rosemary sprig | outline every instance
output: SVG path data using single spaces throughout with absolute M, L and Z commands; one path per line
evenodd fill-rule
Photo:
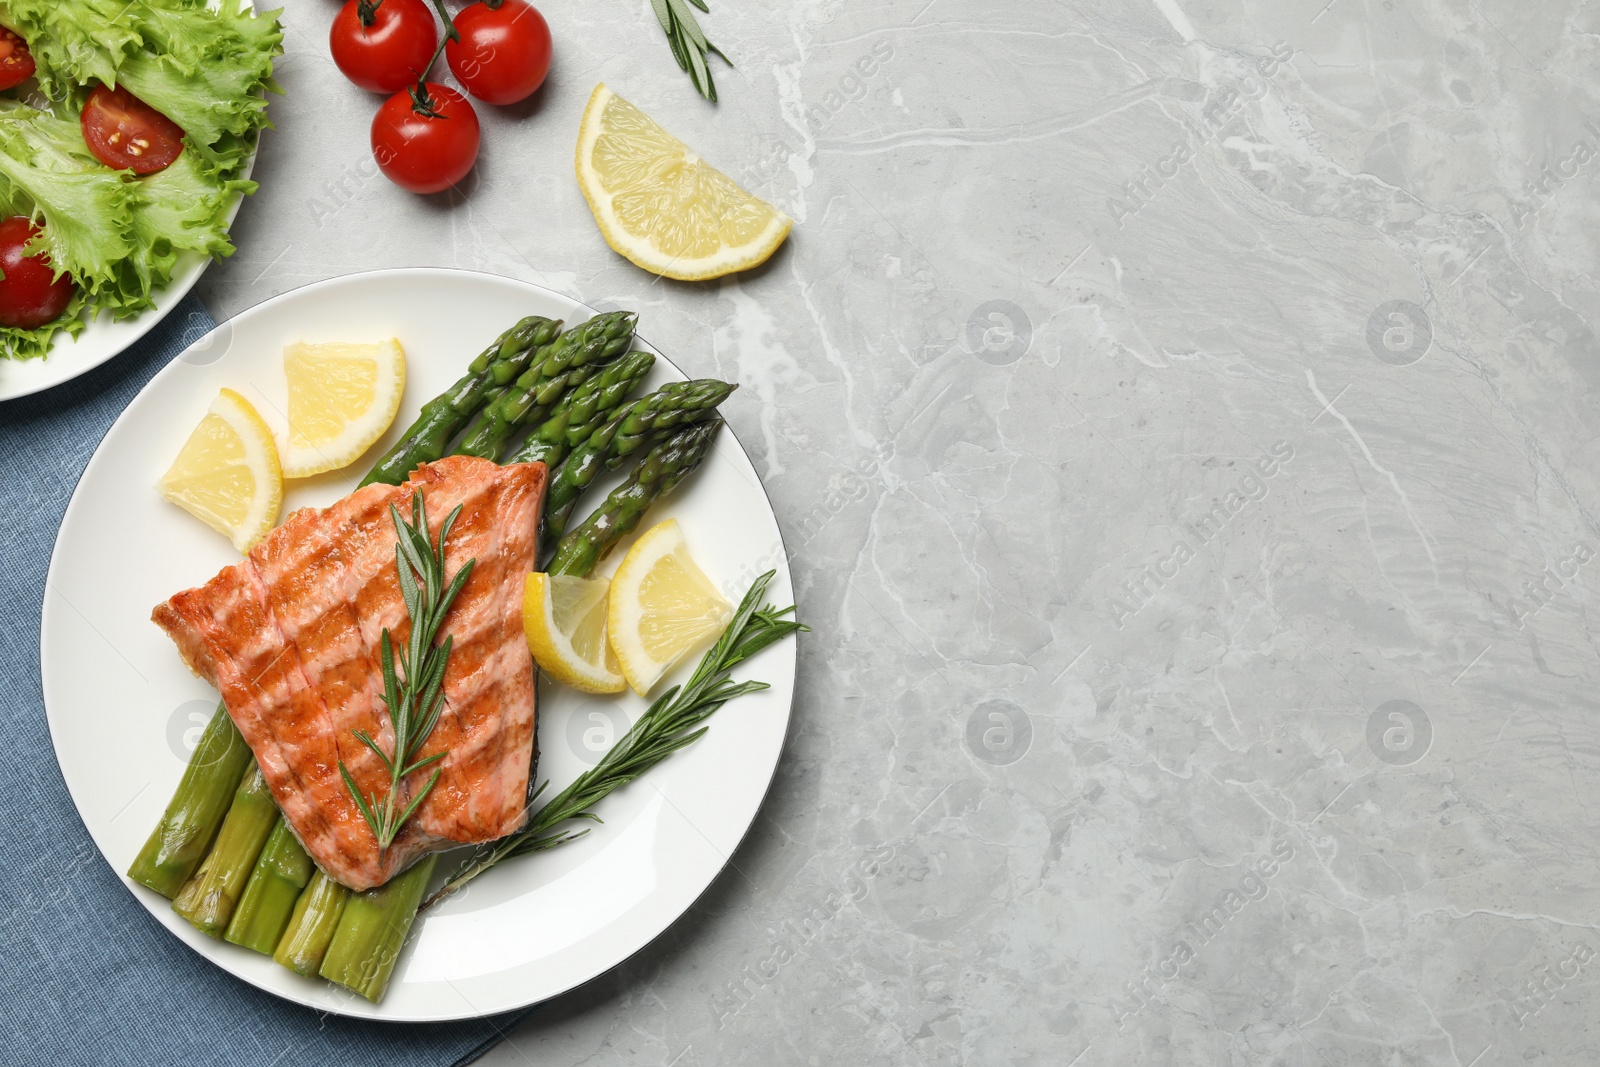
M 709 729 L 701 724 L 720 707 L 738 696 L 770 688 L 766 683 L 752 680 L 736 683 L 728 678 L 733 668 L 775 642 L 807 627 L 786 617 L 795 609 L 756 608 L 776 572 L 769 571 L 754 582 L 722 635 L 705 655 L 687 683 L 664 692 L 597 764 L 532 814 L 524 830 L 475 850 L 457 873 L 423 905 L 430 906 L 506 859 L 549 850 L 584 836 L 590 831 L 558 828 L 570 820 L 603 821 L 590 809 L 608 794 L 641 776 L 672 753 L 697 741 Z M 548 782 L 539 786 L 530 801 L 544 792 Z
M 707 54 L 715 54 L 731 67 L 731 61 L 705 37 L 693 12 L 684 0 L 652 0 L 653 9 L 668 38 L 673 55 L 681 69 L 688 72 L 695 87 L 702 96 L 713 103 L 717 102 L 717 94 L 707 61 Z M 687 0 L 701 11 L 710 14 L 705 0 Z
M 384 699 L 394 737 L 394 755 L 387 755 L 367 732 L 356 729 L 355 736 L 377 756 L 391 777 L 387 797 L 364 796 L 342 760 L 338 764 L 344 782 L 379 843 L 381 854 L 435 785 L 443 769 L 438 768 L 402 811 L 399 807 L 402 781 L 409 775 L 444 758 L 445 751 L 410 762 L 437 724 L 443 701 L 442 681 L 454 638 L 448 634 L 438 647 L 433 642 L 443 619 L 472 572 L 475 560 L 467 561 L 445 587 L 444 545 L 463 507 L 459 506 L 443 522 L 436 546 L 430 541 L 423 494 L 419 489 L 412 498 L 412 521 L 408 525 L 392 503 L 389 510 L 398 537 L 395 552 L 400 591 L 411 623 L 410 636 L 401 652 L 403 677 L 399 676 L 389 628 L 381 633 L 381 664 L 385 690 Z

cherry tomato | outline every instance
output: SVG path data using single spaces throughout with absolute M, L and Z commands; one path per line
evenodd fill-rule
M 434 16 L 422 0 L 347 0 L 334 19 L 330 33 L 330 46 L 335 63 L 351 82 L 368 91 L 390 94 L 408 86 L 424 75 L 433 58 L 438 39 Z
M 45 255 L 24 255 L 23 249 L 40 231 L 27 217 L 15 216 L 0 222 L 0 269 L 5 277 L 0 282 L 0 325 L 21 329 L 34 329 L 54 321 L 65 311 L 74 294 L 74 283 L 65 273 L 58 280 Z
M 480 123 L 470 103 L 455 89 L 429 81 L 424 88 L 424 101 L 419 103 L 409 91 L 396 93 L 382 105 L 374 119 L 371 131 L 372 150 L 381 170 L 392 182 L 414 193 L 435 193 L 461 182 L 474 165 L 480 146 Z
M 471 95 L 491 104 L 509 105 L 527 98 L 543 84 L 551 64 L 552 42 L 548 25 L 538 10 L 523 0 L 479 0 L 459 12 L 453 20 L 462 40 L 449 42 L 444 50 L 451 70 Z
M 137 98 L 125 88 L 111 89 L 99 84 L 91 93 L 80 116 L 84 139 L 93 155 L 105 165 L 114 169 L 129 169 L 140 176 L 155 173 L 170 165 L 182 153 L 184 131 L 164 115 Z
M 0 27 L 0 90 L 11 89 L 35 74 L 36 65 L 24 39 L 8 28 Z

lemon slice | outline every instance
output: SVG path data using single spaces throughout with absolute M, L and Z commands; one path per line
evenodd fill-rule
M 784 240 L 792 225 L 790 218 L 745 191 L 632 105 L 601 84 L 594 90 L 581 122 L 575 160 L 578 181 L 607 243 L 613 249 L 647 271 L 679 280 L 709 280 L 763 263 Z
M 545 675 L 587 693 L 616 693 L 626 688 L 607 640 L 607 580 L 530 573 L 525 581 L 523 618 L 525 634 L 535 662 Z
M 666 520 L 643 534 L 625 557 L 612 580 L 608 619 L 610 640 L 628 684 L 638 695 L 645 696 L 663 674 L 688 653 L 723 631 L 734 610 L 691 557 L 676 520 Z
M 398 341 L 391 339 L 375 344 L 330 343 L 289 345 L 284 351 L 284 370 L 288 385 L 288 429 L 281 448 L 284 478 L 301 478 L 350 465 L 386 432 L 399 410 L 406 379 L 405 355 Z
M 184 445 L 175 461 L 160 481 L 162 495 L 228 537 L 239 552 L 246 552 L 276 524 L 284 490 L 278 452 L 271 430 L 247 400 L 234 391 L 224 388 Z

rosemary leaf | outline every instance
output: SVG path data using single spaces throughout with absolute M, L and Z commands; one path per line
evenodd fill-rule
M 674 59 L 681 69 L 688 73 L 697 91 L 710 102 L 718 102 L 714 81 L 707 60 L 708 54 L 714 54 L 731 67 L 731 63 L 723 52 L 708 40 L 701 28 L 693 11 L 685 0 L 651 0 L 653 11 L 667 36 Z M 709 8 L 704 0 L 688 0 L 696 7 L 709 15 Z
M 389 506 L 397 537 L 395 552 L 400 592 L 411 623 L 411 635 L 397 658 L 390 630 L 385 627 L 379 640 L 385 703 L 394 737 L 393 754 L 386 754 L 366 731 L 353 731 L 358 740 L 376 754 L 390 778 L 387 797 L 364 796 L 342 760 L 338 770 L 355 802 L 383 852 L 438 781 L 443 768 L 436 768 L 426 784 L 401 808 L 402 783 L 411 774 L 443 759 L 446 753 L 438 753 L 412 763 L 412 759 L 436 726 L 443 701 L 442 681 L 454 641 L 450 634 L 436 647 L 433 637 L 470 575 L 476 560 L 469 560 L 445 586 L 444 544 L 462 508 L 458 506 L 443 522 L 436 547 L 429 536 L 423 493 L 419 490 L 412 498 L 412 522 L 406 523 L 397 507 Z
M 682 0 L 668 0 L 672 5 L 683 29 L 691 43 L 702 53 L 709 47 L 709 43 L 700 28 L 694 14 L 685 7 Z

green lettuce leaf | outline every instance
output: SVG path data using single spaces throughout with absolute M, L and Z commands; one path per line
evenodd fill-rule
M 114 83 L 117 66 L 124 55 L 140 46 L 141 38 L 128 0 L 0 0 L 0 22 L 23 36 L 37 64 L 36 74 L 42 93 L 57 99 L 76 85 L 94 81 Z
M 76 123 L 23 105 L 0 105 L 0 201 L 40 222 L 42 232 L 28 251 L 46 255 L 59 272 L 70 273 L 88 302 L 83 309 L 90 319 L 105 311 L 122 320 L 152 307 L 154 296 L 170 282 L 186 252 L 224 258 L 235 251 L 226 231 L 233 201 L 256 190 L 255 182 L 220 176 L 189 143 L 170 167 L 143 179 L 104 167 L 88 153 Z M 9 355 L 27 350 L 27 345 L 12 342 Z
M 260 91 L 260 79 L 256 71 L 218 63 L 197 75 L 186 75 L 169 56 L 142 52 L 125 58 L 118 71 L 119 83 L 180 126 L 193 144 L 215 165 L 222 163 L 209 150 L 229 135 L 240 139 L 265 125 L 267 101 Z
M 21 190 L 16 188 L 9 180 L 0 175 L 0 218 L 7 218 L 20 215 L 31 216 L 33 209 L 33 204 Z
M 235 251 L 227 232 L 229 212 L 236 198 L 255 192 L 256 184 L 246 180 L 217 178 L 187 146 L 175 162 L 163 171 L 132 181 L 134 253 L 124 263 L 129 276 L 122 287 L 130 298 L 137 292 L 146 301 L 170 281 L 183 253 L 193 252 L 224 259 Z
M 282 31 L 277 11 L 254 14 L 238 0 L 221 0 L 216 11 L 195 0 L 0 0 L 0 22 L 18 31 L 27 40 L 37 62 L 40 87 L 52 100 L 63 101 L 97 82 L 125 87 L 178 124 L 212 167 L 237 167 L 241 156 L 235 146 L 268 124 L 264 93 L 277 90 L 272 80 L 273 59 L 281 53 Z
M 261 83 L 271 78 L 271 58 L 281 51 L 282 32 L 275 11 L 256 15 L 237 0 L 224 0 L 215 11 L 194 0 L 143 0 L 133 10 L 145 51 L 168 56 L 184 74 L 200 75 L 220 58 L 255 71 Z
M 114 306 L 122 303 L 118 264 L 134 253 L 132 200 L 128 175 L 105 168 L 89 155 L 77 123 L 22 105 L 13 105 L 0 112 L 0 172 L 10 188 L 22 192 L 32 204 L 31 217 L 43 223 L 43 231 L 28 251 L 45 253 L 58 274 L 67 272 L 90 297 L 106 296 Z
M 144 0 L 138 5 L 145 48 L 123 56 L 117 68 L 119 83 L 180 125 L 211 167 L 233 174 L 250 154 L 257 132 L 268 125 L 266 93 L 277 89 L 272 80 L 273 60 L 281 52 L 282 30 L 275 11 L 254 15 L 236 0 L 223 0 L 217 10 L 191 8 L 185 0 Z

